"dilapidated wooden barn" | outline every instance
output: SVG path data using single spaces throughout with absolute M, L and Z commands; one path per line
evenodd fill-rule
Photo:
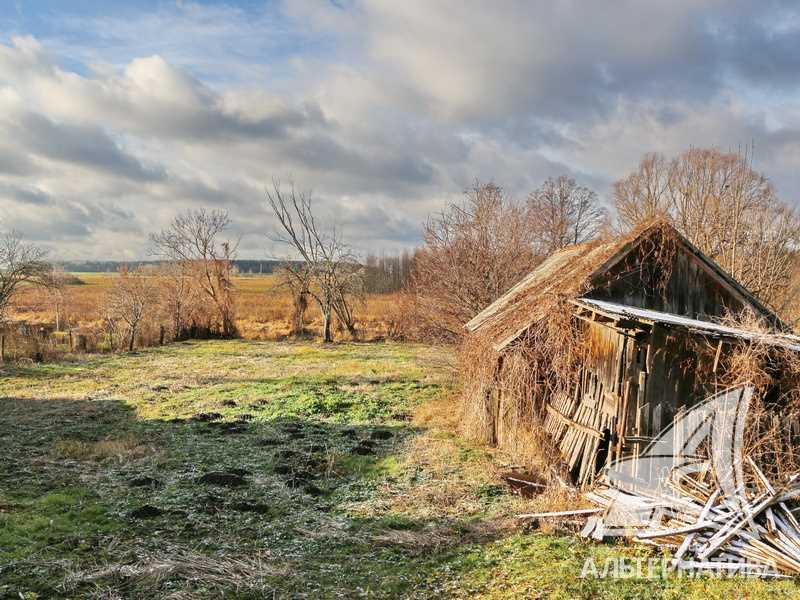
M 587 485 L 601 467 L 614 458 L 636 454 L 679 414 L 719 389 L 725 382 L 719 370 L 735 346 L 755 341 L 794 352 L 800 350 L 800 339 L 768 308 L 666 222 L 657 222 L 623 238 L 568 247 L 550 256 L 541 265 L 467 324 L 475 364 L 484 359 L 486 368 L 474 370 L 477 383 L 467 388 L 484 421 L 489 440 L 500 445 L 525 422 L 537 418 L 558 445 L 575 481 Z M 748 314 L 752 327 L 731 324 L 731 316 Z

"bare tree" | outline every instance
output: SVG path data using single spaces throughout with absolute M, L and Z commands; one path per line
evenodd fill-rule
M 649 153 L 644 156 L 637 170 L 625 178 L 613 183 L 613 194 L 617 218 L 623 229 L 630 229 L 641 222 L 668 215 L 670 208 L 669 204 L 670 174 L 670 164 L 663 155 L 656 153 Z
M 305 315 L 307 310 L 310 293 L 311 279 L 312 271 L 305 262 L 288 261 L 279 268 L 277 274 L 282 285 L 288 288 L 291 294 L 293 303 L 292 330 L 292 335 L 304 335 L 306 326 Z
M 234 337 L 237 333 L 235 322 L 235 308 L 232 277 L 237 245 L 219 239 L 231 223 L 226 211 L 198 209 L 187 211 L 177 216 L 168 228 L 150 236 L 154 254 L 168 261 L 180 264 L 184 273 L 192 273 L 195 281 L 204 295 L 210 300 L 216 309 L 219 322 L 220 333 L 225 337 Z
M 114 319 L 118 319 L 124 323 L 128 332 L 128 351 L 133 350 L 137 333 L 147 313 L 156 302 L 157 294 L 153 279 L 142 271 L 129 271 L 123 268 L 114 280 L 107 299 L 107 312 Z
M 353 258 L 340 264 L 334 273 L 334 293 L 333 306 L 338 321 L 349 333 L 352 337 L 356 337 L 356 316 L 355 309 L 357 304 L 364 305 L 366 298 L 364 281 L 366 269 Z
M 43 282 L 46 287 L 47 294 L 52 302 L 55 315 L 55 330 L 60 332 L 62 324 L 62 316 L 65 298 L 65 291 L 69 276 L 65 274 L 62 268 L 51 268 L 50 272 L 45 276 Z
M 172 333 L 172 338 L 176 340 L 183 338 L 186 334 L 189 317 L 195 302 L 196 290 L 192 273 L 187 270 L 187 265 L 182 262 L 165 262 L 158 267 L 154 273 L 159 282 L 159 292 L 161 305 L 166 313 L 165 318 L 169 322 Z
M 655 216 L 667 216 L 697 246 L 763 300 L 774 305 L 783 304 L 790 285 L 795 250 L 800 242 L 800 220 L 791 208 L 779 199 L 766 177 L 752 168 L 751 155 L 744 153 L 724 153 L 715 149 L 691 149 L 670 160 L 658 154 L 647 154 L 635 172 L 614 184 L 614 197 L 620 228 L 624 230 L 631 228 L 641 221 Z
M 0 235 L 0 321 L 4 320 L 9 306 L 14 295 L 23 284 L 47 285 L 52 267 L 45 261 L 46 251 L 34 245 L 25 243 L 17 232 L 12 231 Z
M 588 188 L 577 184 L 575 180 L 566 176 L 555 178 L 549 178 L 536 190 L 529 195 L 528 202 L 532 226 L 536 232 L 539 251 L 545 255 L 569 245 L 585 242 L 595 238 L 600 232 L 607 218 L 606 211 L 601 207 L 596 193 Z
M 323 229 L 316 219 L 312 207 L 313 203 L 311 192 L 298 192 L 292 182 L 285 191 L 279 180 L 274 178 L 271 189 L 266 190 L 266 202 L 278 220 L 278 227 L 271 237 L 273 241 L 287 246 L 297 253 L 304 263 L 309 284 L 307 293 L 316 300 L 323 318 L 323 337 L 326 342 L 333 341 L 332 324 L 334 313 L 352 335 L 356 334 L 353 306 L 355 290 L 359 288 L 358 280 L 363 279 L 363 272 L 352 249 L 344 242 L 338 230 L 333 226 Z
M 458 339 L 463 333 L 463 325 L 476 314 L 506 291 L 541 260 L 534 249 L 535 235 L 527 217 L 526 207 L 507 198 L 500 187 L 492 183 L 475 182 L 472 188 L 466 191 L 464 201 L 450 206 L 440 214 L 429 218 L 424 227 L 424 246 L 414 256 L 408 289 L 412 297 L 416 322 L 425 336 L 448 340 Z

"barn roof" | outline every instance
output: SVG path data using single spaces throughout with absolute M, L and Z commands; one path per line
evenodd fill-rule
M 488 336 L 497 350 L 501 350 L 514 341 L 547 313 L 548 309 L 561 300 L 574 300 L 601 284 L 604 275 L 643 243 L 659 234 L 671 238 L 697 261 L 704 270 L 744 304 L 774 323 L 780 323 L 778 317 L 712 260 L 706 256 L 666 221 L 658 221 L 644 226 L 625 236 L 608 241 L 598 241 L 570 246 L 556 252 L 550 256 L 528 275 L 466 324 L 466 329 L 472 333 L 479 332 Z

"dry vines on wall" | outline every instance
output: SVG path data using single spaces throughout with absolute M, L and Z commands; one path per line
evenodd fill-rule
M 516 460 L 524 463 L 528 466 L 544 468 L 559 461 L 559 453 L 541 427 L 546 402 L 553 394 L 564 393 L 573 385 L 586 350 L 580 327 L 572 316 L 569 303 L 562 299 L 553 299 L 548 316 L 540 320 L 512 345 L 500 352 L 495 350 L 490 340 L 480 335 L 471 336 L 462 344 L 461 357 L 463 380 L 463 422 L 467 433 L 475 439 L 496 445 L 510 452 Z
M 698 344 L 699 365 L 711 365 L 711 377 L 718 391 L 749 382 L 754 388 L 754 394 L 750 404 L 745 432 L 744 447 L 745 456 L 752 459 L 771 480 L 778 481 L 789 474 L 800 473 L 800 354 L 796 350 L 786 346 L 777 345 L 766 337 L 748 340 L 719 342 L 706 341 Z M 769 333 L 762 321 L 749 311 L 726 320 L 726 324 L 751 331 Z

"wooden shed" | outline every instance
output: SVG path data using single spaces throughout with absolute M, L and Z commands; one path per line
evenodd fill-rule
M 636 454 L 679 414 L 716 391 L 715 364 L 700 364 L 697 352 L 698 342 L 716 350 L 716 360 L 734 344 L 754 339 L 800 351 L 800 338 L 793 336 L 779 318 L 669 224 L 659 222 L 623 239 L 572 246 L 553 254 L 528 276 L 466 324 L 469 333 L 488 335 L 500 360 L 528 330 L 549 313 L 541 308 L 557 295 L 570 310 L 572 318 L 587 343 L 585 357 L 566 391 L 529 403 L 545 407 L 544 425 L 560 448 L 577 483 L 588 484 L 600 467 L 614 458 Z M 742 329 L 721 324 L 723 318 L 748 309 L 761 320 L 767 332 Z M 490 401 L 496 438 L 501 438 L 505 400 L 501 386 L 494 387 Z M 537 394 L 537 385 L 529 393 Z

